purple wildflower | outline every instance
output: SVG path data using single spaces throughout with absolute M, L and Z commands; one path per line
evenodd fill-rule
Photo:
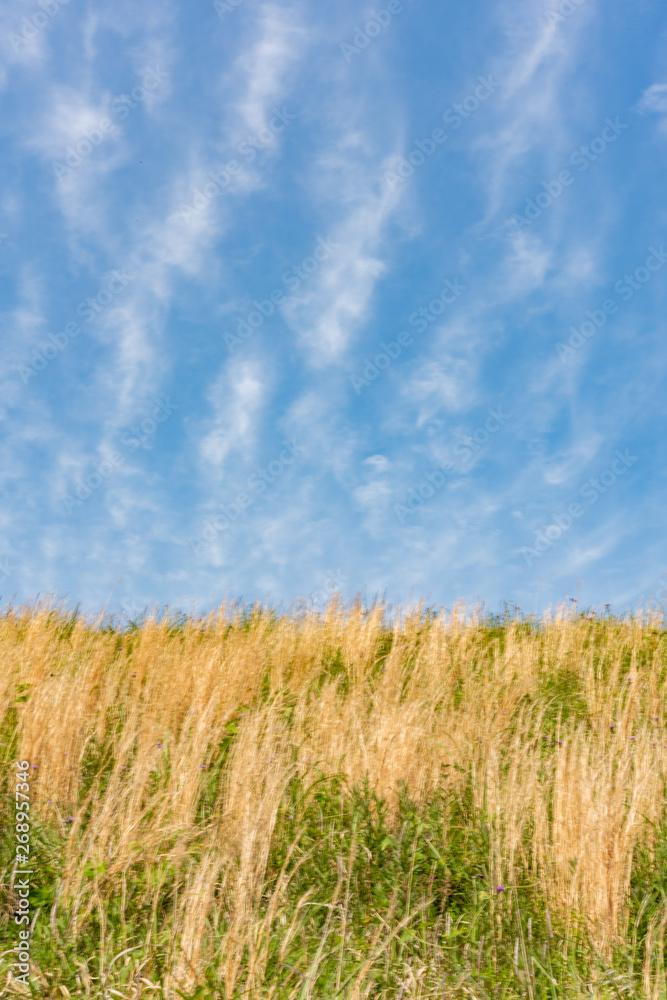
M 499 893 L 503 891 L 504 891 L 504 887 L 502 885 L 498 885 L 496 891 Z

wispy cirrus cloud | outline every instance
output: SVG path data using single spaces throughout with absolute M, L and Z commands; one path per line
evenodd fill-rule
M 259 364 L 239 358 L 228 362 L 206 392 L 212 415 L 204 424 L 204 433 L 200 443 L 199 450 L 204 469 L 211 478 L 220 480 L 224 474 L 225 461 L 233 450 L 246 456 L 256 447 L 259 431 L 259 419 L 266 404 L 267 378 Z
M 305 23 L 300 5 L 294 4 L 278 5 L 274 3 L 262 3 L 256 19 L 257 30 L 254 37 L 237 58 L 231 73 L 223 75 L 222 87 L 236 91 L 235 109 L 242 125 L 256 133 L 268 126 L 268 120 L 274 105 L 290 87 L 290 83 L 296 66 L 306 57 L 311 33 Z
M 111 9 L 62 5 L 32 42 L 14 54 L 6 34 L 40 7 L 0 11 L 1 91 L 6 141 L 0 209 L 0 308 L 6 340 L 1 365 L 0 559 L 11 556 L 11 585 L 26 598 L 51 587 L 89 606 L 106 601 L 210 602 L 230 594 L 287 601 L 320 588 L 334 566 L 348 591 L 402 598 L 514 600 L 525 605 L 558 599 L 584 575 L 591 594 L 628 599 L 632 580 L 658 579 L 666 450 L 661 435 L 665 288 L 661 269 L 644 281 L 649 246 L 661 256 L 664 186 L 657 156 L 646 156 L 644 143 L 661 139 L 666 107 L 659 60 L 660 16 L 653 4 L 603 17 L 595 0 L 573 5 L 522 0 L 446 8 L 421 0 L 390 21 L 354 6 L 244 1 L 221 20 L 214 6 L 120 0 Z M 520 548 L 604 465 L 622 440 L 642 455 L 642 463 L 531 568 L 521 561 Z M 113 463 L 161 396 L 178 405 L 170 420 L 117 464 Z M 114 472 L 66 515 L 60 499 L 111 462 Z M 210 516 L 229 520 L 197 561 L 187 542 Z M 619 280 L 633 295 L 588 337 L 587 317 L 603 310 Z M 107 301 L 109 274 L 125 269 L 133 279 Z M 151 65 L 164 75 L 154 90 L 133 94 Z M 584 344 L 564 361 L 556 348 L 583 329 Z M 467 290 L 444 308 L 438 298 L 447 280 Z M 348 376 L 379 363 L 358 393 Z M 61 332 L 75 319 L 82 330 L 60 350 Z M 298 459 L 280 464 L 285 441 L 298 444 Z M 39 374 L 22 381 L 16 366 L 40 363 Z M 612 143 L 606 119 L 630 123 Z M 359 48 L 346 60 L 339 43 L 357 37 Z M 628 32 L 645 41 L 645 56 L 627 45 Z M 497 434 L 486 430 L 491 410 L 503 416 Z M 429 492 L 447 462 L 456 472 Z M 400 164 L 406 177 L 389 185 L 386 175 Z M 77 314 L 94 300 L 94 323 Z M 557 190 L 565 168 L 576 178 Z M 529 225 L 515 224 L 531 203 Z M 486 79 L 485 100 L 472 96 Z M 401 520 L 393 508 L 413 504 Z
M 637 111 L 643 115 L 654 115 L 659 116 L 659 129 L 664 133 L 667 129 L 667 82 L 656 82 L 650 86 L 643 92 L 637 105 Z

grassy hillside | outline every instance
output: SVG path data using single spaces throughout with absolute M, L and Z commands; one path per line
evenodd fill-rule
M 666 726 L 667 641 L 660 618 L 597 619 L 566 610 L 542 622 L 472 619 L 417 609 L 391 624 L 382 609 L 332 604 L 322 615 L 227 607 L 203 620 L 164 617 L 122 628 L 48 607 L 6 610 L 0 617 L 1 823 L 0 994 L 29 993 L 11 974 L 19 897 L 14 883 L 16 762 L 30 763 L 31 986 L 35 996 L 323 998 L 327 997 L 666 997 L 664 939 L 667 922 Z

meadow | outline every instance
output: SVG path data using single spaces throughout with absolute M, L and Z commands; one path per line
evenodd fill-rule
M 333 602 L 323 611 L 228 605 L 201 619 L 163 612 L 132 623 L 83 616 L 56 603 L 6 609 L 0 613 L 0 774 L 0 994 L 46 997 L 321 998 L 481 998 L 641 997 L 650 1000 L 667 997 L 664 952 L 667 905 L 666 723 L 667 645 L 662 615 L 649 611 L 621 617 L 580 613 L 570 604 L 538 620 L 415 607 L 393 615 L 384 606 Z M 21 899 L 16 886 L 16 765 L 28 763 L 30 775 L 30 984 L 13 978 Z

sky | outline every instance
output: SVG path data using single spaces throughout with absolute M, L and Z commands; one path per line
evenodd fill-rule
M 477 0 L 455 5 L 436 0 L 242 1 L 87 3 L 83 0 L 8 0 L 0 7 L 0 421 L 0 594 L 3 605 L 53 596 L 72 605 L 133 615 L 156 605 L 202 613 L 228 599 L 290 607 L 296 600 L 322 604 L 330 595 L 452 608 L 458 600 L 496 612 L 506 601 L 533 615 L 569 599 L 618 612 L 667 599 L 666 438 L 667 137 L 667 11 L 660 0 Z

